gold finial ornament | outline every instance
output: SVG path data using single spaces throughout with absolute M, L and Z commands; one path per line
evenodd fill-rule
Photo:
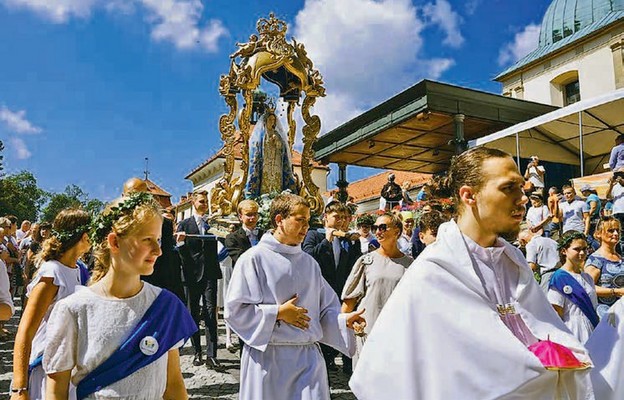
M 286 39 L 287 24 L 270 13 L 268 18 L 260 18 L 256 23 L 257 33 L 251 34 L 247 43 L 235 43 L 238 48 L 231 56 L 230 72 L 220 77 L 219 92 L 224 98 L 229 111 L 219 118 L 219 128 L 224 145 L 225 162 L 223 179 L 230 183 L 227 190 L 222 186 L 216 188 L 220 202 L 224 207 L 219 209 L 220 216 L 236 210 L 237 203 L 245 196 L 245 187 L 249 178 L 250 152 L 249 144 L 253 127 L 251 120 L 258 113 L 254 108 L 253 92 L 263 83 L 275 84 L 279 90 L 279 96 L 287 105 L 285 130 L 288 150 L 291 155 L 297 130 L 293 113 L 300 103 L 304 124 L 302 128 L 304 146 L 301 165 L 302 177 L 294 176 L 297 182 L 302 181 L 299 194 L 308 199 L 316 212 L 321 213 L 323 204 L 319 189 L 311 179 L 313 150 L 312 146 L 320 131 L 321 123 L 319 117 L 311 114 L 311 108 L 318 98 L 326 95 L 322 77 L 307 54 L 304 44 L 292 39 L 292 43 Z M 242 175 L 232 182 L 234 166 L 234 146 L 242 142 L 241 159 Z M 274 111 L 275 103 L 268 105 L 269 112 Z M 239 99 L 242 99 L 242 108 L 239 110 Z
M 260 18 L 257 23 L 257 29 L 259 34 L 263 37 L 273 36 L 286 38 L 287 25 L 285 22 L 275 18 L 275 14 L 271 12 L 268 19 L 264 18 Z

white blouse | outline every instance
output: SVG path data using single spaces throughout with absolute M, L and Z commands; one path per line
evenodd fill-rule
M 156 298 L 162 289 L 145 282 L 142 290 L 134 296 L 126 299 L 104 298 L 88 288 L 78 290 L 76 294 L 58 303 L 50 319 L 48 334 L 48 345 L 44 354 L 43 367 L 47 374 L 64 371 L 72 370 L 72 383 L 77 386 L 82 379 L 113 354 L 140 320 Z M 162 399 L 166 387 L 168 354 L 166 353 L 157 360 L 121 380 L 101 389 L 86 399 L 125 399 L 129 400 L 150 399 Z

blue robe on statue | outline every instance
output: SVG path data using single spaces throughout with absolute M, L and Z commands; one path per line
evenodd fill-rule
M 248 178 L 245 188 L 245 198 L 258 198 L 262 194 L 274 191 L 279 193 L 285 190 L 289 190 L 293 193 L 297 193 L 297 188 L 292 169 L 291 157 L 287 138 L 278 121 L 276 121 L 275 131 L 274 135 L 267 131 L 266 123 L 267 113 L 259 118 L 252 133 L 250 140 L 250 148 Z M 278 172 L 281 176 L 281 187 L 271 187 L 267 191 L 268 183 L 265 174 L 268 165 L 274 165 L 266 156 L 268 153 L 272 157 L 277 157 L 282 170 Z M 268 148 L 269 140 L 269 136 L 277 137 L 281 145 L 279 151 L 275 152 Z

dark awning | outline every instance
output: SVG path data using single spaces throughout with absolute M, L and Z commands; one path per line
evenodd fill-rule
M 342 163 L 350 165 L 428 173 L 435 173 L 446 170 L 455 151 L 454 145 L 449 143 L 455 136 L 457 114 L 463 115 L 464 136 L 467 141 L 488 135 L 515 124 L 557 109 L 557 107 L 512 98 L 427 80 L 424 80 L 322 136 L 314 143 L 315 159 L 323 163 Z

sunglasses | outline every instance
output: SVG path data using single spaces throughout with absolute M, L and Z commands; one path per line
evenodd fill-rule
M 376 231 L 380 231 L 382 232 L 387 230 L 387 229 L 392 226 L 388 226 L 388 224 L 384 223 L 382 224 L 376 225 L 372 225 L 371 228 L 371 230 Z

